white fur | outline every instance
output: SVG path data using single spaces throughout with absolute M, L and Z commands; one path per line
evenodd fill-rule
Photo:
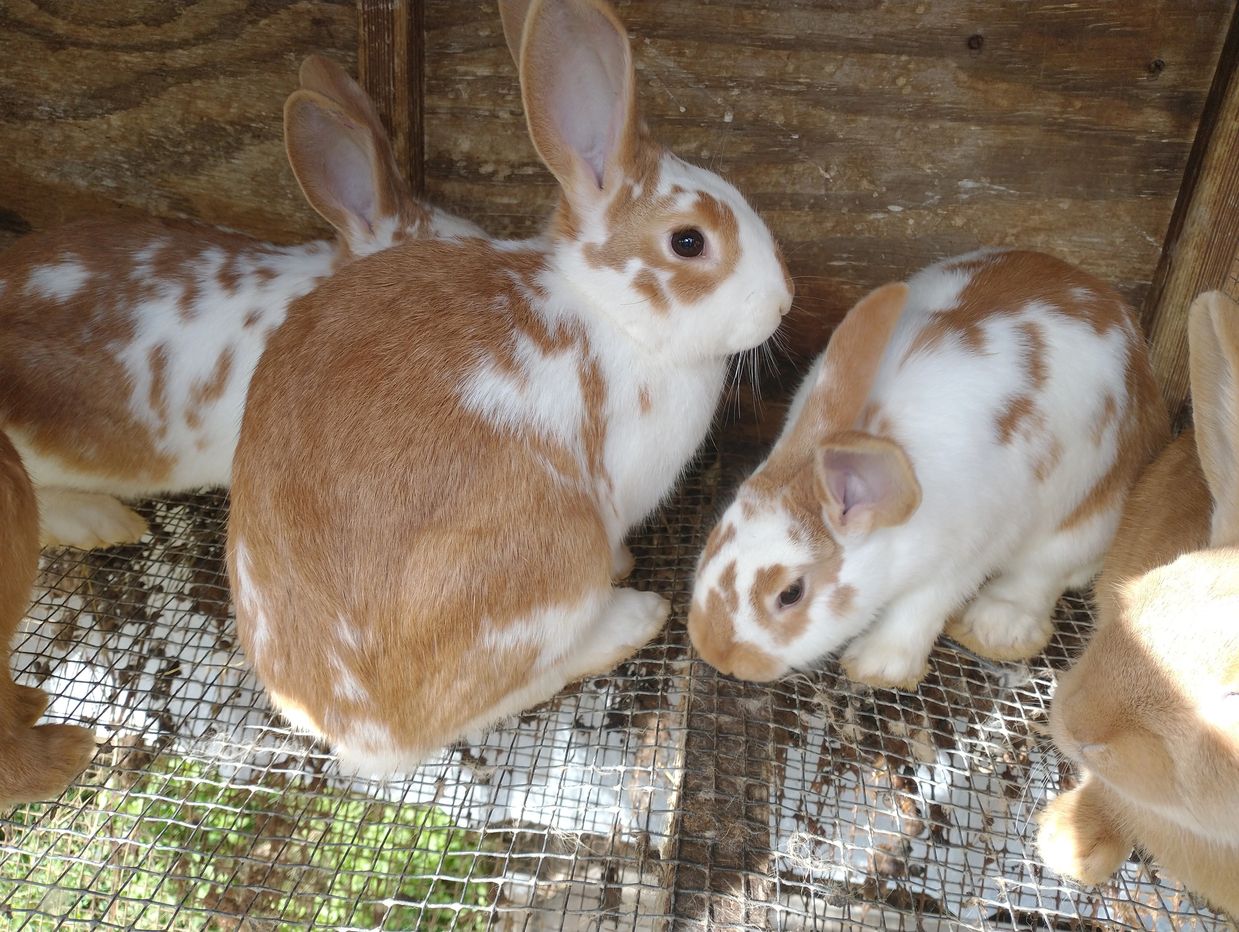
M 806 570 L 814 561 L 809 545 L 792 542 L 790 515 L 767 499 L 756 519 L 746 519 L 742 502 L 752 494 L 744 486 L 722 520 L 736 525 L 737 535 L 699 575 L 695 591 L 701 604 L 725 565 L 735 559 L 741 607 L 734 617 L 737 637 L 796 668 L 810 668 L 826 655 L 847 646 L 846 659 L 876 679 L 898 681 L 915 677 L 948 615 L 982 590 L 972 608 L 979 622 L 997 628 L 1048 623 L 1053 603 L 1069 582 L 1077 584 L 1092 574 L 1114 531 L 1121 501 L 1070 531 L 1058 528 L 1111 465 L 1127 403 L 1124 376 L 1130 327 L 1098 336 L 1089 323 L 1059 313 L 1059 309 L 1029 302 L 1015 315 L 990 318 L 985 326 L 986 352 L 977 355 L 955 340 L 914 353 L 913 342 L 936 310 L 950 308 L 971 276 L 954 259 L 926 269 L 910 279 L 908 303 L 888 345 L 869 397 L 892 422 L 894 438 L 908 455 L 921 488 L 921 504 L 905 524 L 837 539 L 844 555 L 836 584 L 808 594 L 811 621 L 802 635 L 786 645 L 777 644 L 758 622 L 747 598 L 758 569 L 775 563 Z M 997 440 L 996 420 L 1009 398 L 1030 391 L 1018 325 L 1035 321 L 1046 343 L 1047 383 L 1035 396 L 1046 417 L 1045 432 L 1017 432 L 1006 446 Z M 783 441 L 820 376 L 824 355 L 816 363 L 793 402 Z M 1096 445 L 1091 437 L 1107 393 L 1113 395 L 1121 412 Z M 1061 460 L 1042 482 L 1036 478 L 1033 465 L 1048 452 L 1046 433 L 1061 444 Z M 830 600 L 839 586 L 853 587 L 846 614 L 836 614 Z
M 44 299 L 62 302 L 68 300 L 80 291 L 90 276 L 86 268 L 77 260 L 68 259 L 35 268 L 30 272 L 26 287 L 27 293 Z

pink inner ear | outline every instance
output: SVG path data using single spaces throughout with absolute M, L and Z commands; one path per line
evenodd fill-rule
M 902 494 L 901 475 L 897 463 L 883 452 L 865 449 L 846 449 L 827 447 L 821 451 L 820 467 L 823 480 L 830 495 L 839 506 L 838 519 L 842 527 L 851 527 L 897 501 Z
M 527 59 L 546 69 L 547 107 L 545 114 L 562 144 L 575 155 L 591 174 L 595 186 L 603 188 L 606 166 L 614 155 L 628 117 L 629 70 L 626 35 L 619 33 L 604 14 L 595 9 L 577 9 L 571 3 L 543 11 L 544 32 L 530 36 L 534 48 L 525 50 Z
M 302 150 L 306 153 L 313 176 L 302 179 L 312 190 L 308 192 L 316 208 L 324 212 L 331 223 L 354 226 L 356 233 L 365 234 L 370 233 L 381 212 L 375 187 L 375 155 L 363 141 L 368 129 L 339 114 L 326 112 L 316 107 L 306 106 L 299 113 L 303 141 Z

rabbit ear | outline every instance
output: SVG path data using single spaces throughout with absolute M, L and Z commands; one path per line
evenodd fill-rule
M 318 54 L 311 54 L 304 59 L 299 69 L 299 81 L 302 89 L 315 92 L 333 101 L 343 109 L 366 122 L 385 138 L 386 132 L 370 97 L 337 61 Z
M 521 58 L 521 49 L 524 26 L 532 0 L 499 0 L 499 10 L 506 41 L 514 62 L 519 66 Z
M 899 525 L 908 520 L 920 504 L 921 490 L 908 457 L 896 442 L 857 431 L 846 431 L 829 437 L 819 446 L 815 460 L 815 485 L 825 519 L 834 531 L 842 535 L 866 534 L 878 528 Z
M 542 159 L 555 176 L 570 200 L 598 201 L 601 192 L 617 184 L 632 167 L 639 134 L 635 100 L 635 78 L 626 31 L 609 7 L 599 0 L 531 0 L 519 61 L 523 98 L 531 138 Z
M 1190 307 L 1188 328 L 1191 386 L 1198 453 L 1214 500 L 1211 541 L 1214 546 L 1239 544 L 1239 305 L 1220 291 L 1201 294 Z
M 853 427 L 869 394 L 890 337 L 902 313 L 909 291 L 905 283 L 893 283 L 878 288 L 867 295 L 850 310 L 831 336 L 815 389 L 819 407 L 818 416 L 823 419 L 826 431 L 846 431 Z
M 403 190 L 391 164 L 389 152 L 378 143 L 366 119 L 316 91 L 297 90 L 287 99 L 284 111 L 285 143 L 289 162 L 308 203 L 338 231 L 353 254 L 364 255 L 386 245 L 399 222 Z

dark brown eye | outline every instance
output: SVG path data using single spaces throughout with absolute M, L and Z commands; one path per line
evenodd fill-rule
M 705 236 L 695 227 L 674 231 L 671 235 L 671 248 L 679 256 L 685 258 L 694 258 L 700 256 L 703 251 L 705 243 Z
M 804 583 L 803 578 L 797 580 L 781 592 L 778 597 L 778 603 L 781 608 L 787 608 L 793 606 L 801 600 L 804 590 Z

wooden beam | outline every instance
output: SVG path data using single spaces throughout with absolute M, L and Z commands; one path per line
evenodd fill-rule
M 1143 322 L 1150 339 L 1153 363 L 1168 409 L 1176 421 L 1184 411 L 1189 389 L 1186 317 L 1191 301 L 1202 291 L 1226 287 L 1239 242 L 1239 8 L 1235 12 L 1199 128 L 1144 311 Z
M 425 187 L 423 114 L 424 88 L 424 0 L 359 0 L 358 60 L 359 80 L 374 101 L 390 135 L 399 167 L 404 173 L 415 196 L 423 197 Z

